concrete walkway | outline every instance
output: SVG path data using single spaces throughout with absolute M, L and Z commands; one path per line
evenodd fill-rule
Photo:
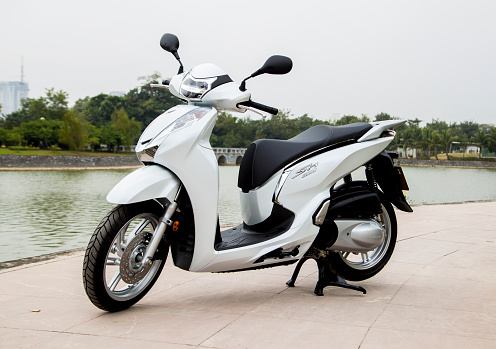
M 375 277 L 359 284 L 367 289 L 366 295 L 349 290 L 326 288 L 324 297 L 314 296 L 313 290 L 317 277 L 315 264 L 309 260 L 303 268 L 295 288 L 287 288 L 285 284 L 293 270 L 293 266 L 229 274 L 198 274 L 185 272 L 168 264 L 154 288 L 142 301 L 128 310 L 118 313 L 105 313 L 94 307 L 85 296 L 81 281 L 82 252 L 38 263 L 0 270 L 0 348 L 9 348 L 279 348 L 496 348 L 496 202 L 416 207 L 413 214 L 398 212 L 399 236 L 396 251 L 387 267 Z

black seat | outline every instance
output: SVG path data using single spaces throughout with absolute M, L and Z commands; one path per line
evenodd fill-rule
M 367 132 L 373 126 L 367 123 L 356 123 L 343 126 L 335 126 L 321 125 L 315 126 L 307 130 L 288 140 L 264 139 L 257 140 L 250 145 L 245 154 L 241 163 L 238 179 L 238 187 L 246 192 L 261 185 L 271 177 L 275 173 L 286 165 L 302 156 L 311 152 L 327 146 L 350 140 L 357 140 Z

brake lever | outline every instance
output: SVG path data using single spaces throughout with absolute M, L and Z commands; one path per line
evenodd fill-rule
M 169 86 L 161 84 L 150 84 L 150 87 L 162 88 L 166 88 L 167 90 L 169 87 Z
M 241 109 L 247 110 L 255 113 L 259 115 L 264 119 L 266 118 L 266 115 L 262 114 L 261 112 L 254 108 L 245 106 L 243 105 L 238 105 L 237 107 Z

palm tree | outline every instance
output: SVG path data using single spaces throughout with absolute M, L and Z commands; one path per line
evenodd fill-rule
M 426 126 L 423 130 L 423 143 L 425 148 L 427 148 L 429 160 L 431 156 L 431 150 L 433 147 L 437 149 L 438 146 L 440 145 L 439 140 L 439 134 L 437 130 L 433 130 Z M 436 159 L 437 161 L 437 150 L 435 154 Z
M 413 136 L 412 134 L 413 142 L 413 147 L 416 149 L 415 154 L 417 160 L 418 158 L 418 154 L 422 152 L 423 148 L 422 131 L 420 128 L 416 127 L 413 130 Z
M 491 130 L 490 134 L 487 135 L 488 141 L 487 139 L 487 144 L 489 151 L 493 152 L 496 151 L 496 127 L 492 127 Z
M 483 146 L 486 144 L 488 136 L 485 134 L 480 128 L 474 137 L 472 137 L 472 140 L 479 149 L 479 159 L 480 161 L 482 156 L 482 152 Z
M 441 146 L 444 148 L 447 158 L 448 161 L 449 159 L 449 151 L 453 138 L 451 133 L 451 129 L 446 129 L 441 132 L 439 141 Z
M 470 145 L 469 139 L 467 138 L 461 138 L 459 142 L 460 143 L 460 147 L 462 151 L 462 156 L 464 159 L 464 156 L 468 146 Z
M 402 141 L 404 149 L 405 156 L 408 158 L 408 155 L 407 150 L 413 146 L 415 138 L 414 137 L 414 133 L 412 129 L 410 128 L 408 128 L 404 130 L 402 134 Z

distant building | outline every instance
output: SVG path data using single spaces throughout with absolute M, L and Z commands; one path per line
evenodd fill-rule
M 11 114 L 11 113 L 20 109 L 21 105 L 21 99 L 28 97 L 28 90 L 29 92 L 28 84 L 22 81 L 18 82 L 0 82 L 0 95 L 1 113 L 5 115 Z

